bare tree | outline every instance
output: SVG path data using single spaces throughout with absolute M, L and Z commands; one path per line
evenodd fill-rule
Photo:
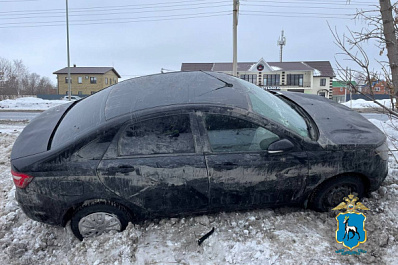
M 396 5 L 398 3 L 391 4 L 390 0 L 379 0 L 380 6 L 374 6 L 374 10 L 358 10 L 355 16 L 356 19 L 361 19 L 367 22 L 367 26 L 358 31 L 352 31 L 348 29 L 349 34 L 341 36 L 336 31 L 331 29 L 335 42 L 342 52 L 346 59 L 353 61 L 359 68 L 359 70 L 354 70 L 354 75 L 359 76 L 364 82 L 369 89 L 370 95 L 365 95 L 381 107 L 385 109 L 387 108 L 376 101 L 373 94 L 374 89 L 374 80 L 378 80 L 382 77 L 386 81 L 391 100 L 391 109 L 387 110 L 392 115 L 398 116 L 398 114 L 395 109 L 398 93 L 398 61 L 397 24 L 393 18 L 393 12 L 396 17 L 397 12 Z M 370 40 L 376 40 L 377 44 L 380 49 L 380 56 L 387 49 L 388 62 L 375 60 L 381 67 L 383 71 L 377 72 L 372 70 L 370 64 L 371 61 L 368 56 L 366 51 L 362 45 Z M 353 78 L 339 62 L 337 61 L 338 69 L 336 74 L 340 80 L 344 80 L 351 89 L 358 93 L 365 94 L 360 91 L 350 82 Z
M 44 94 L 51 93 L 51 90 L 55 88 L 49 78 L 45 77 L 41 77 L 35 73 L 29 73 L 26 67 L 21 60 L 10 61 L 6 59 L 0 57 L 0 95 L 16 95 L 25 94 L 34 95 L 37 93 L 42 93 Z

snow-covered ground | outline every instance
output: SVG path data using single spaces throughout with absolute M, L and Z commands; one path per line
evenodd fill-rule
M 357 255 L 342 255 L 335 252 L 343 247 L 335 241 L 336 213 L 320 213 L 299 208 L 264 209 L 255 211 L 224 213 L 194 217 L 164 219 L 146 222 L 139 225 L 130 224 L 124 232 L 107 234 L 80 242 L 73 235 L 69 228 L 54 227 L 34 221 L 25 216 L 14 199 L 15 188 L 11 179 L 9 158 L 13 143 L 26 124 L 20 123 L 4 123 L 0 124 L 0 264 L 398 264 L 398 164 L 392 155 L 389 161 L 389 174 L 379 190 L 361 201 L 371 210 L 366 212 L 366 229 L 368 233 L 368 241 L 359 247 L 368 253 Z M 383 122 L 376 120 L 370 120 L 390 136 L 398 139 L 398 130 L 392 127 L 392 121 Z M 213 226 L 216 231 L 199 247 L 197 241 L 201 236 L 210 231 Z M 394 139 L 390 139 L 389 144 L 391 149 L 396 149 L 393 145 Z
M 348 101 L 344 103 L 340 103 L 346 106 L 351 107 L 351 105 L 353 109 L 370 108 L 381 108 L 379 105 L 371 101 L 367 101 L 363 99 L 358 99 L 356 100 Z M 391 103 L 390 99 L 386 99 L 382 100 L 377 100 L 377 102 L 384 106 L 388 108 L 391 108 Z
M 10 99 L 0 101 L 0 110 L 45 110 L 58 105 L 67 103 L 70 101 L 64 100 L 45 100 L 40 98 L 28 97 L 22 97 L 24 98 Z

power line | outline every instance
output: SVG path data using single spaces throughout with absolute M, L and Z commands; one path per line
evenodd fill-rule
M 164 21 L 177 20 L 181 20 L 199 18 L 213 17 L 230 16 L 232 13 L 228 11 L 230 13 L 222 14 L 215 14 L 205 13 L 211 15 L 198 15 L 200 16 L 195 15 L 191 16 L 187 15 L 183 17 L 169 18 L 171 16 L 165 16 L 168 18 L 156 19 L 144 19 L 140 20 L 136 19 L 132 19 L 123 21 L 105 22 L 80 23 L 76 22 L 70 24 L 70 25 L 77 26 L 89 25 L 110 24 L 123 24 L 130 23 L 147 22 Z M 63 24 L 54 24 L 54 22 L 42 22 L 48 24 L 36 25 L 31 25 L 31 23 L 25 25 L 21 25 L 7 26 L 6 27 L 0 26 L 0 28 L 25 28 L 46 27 L 51 27 L 64 26 L 65 21 Z M 93 20 L 96 21 L 101 21 L 99 20 Z M 224 13 L 222 12 L 217 12 L 220 13 Z
M 324 1 L 320 2 L 317 0 L 313 1 L 307 0 L 300 1 L 302 0 L 288 1 L 289 0 L 285 1 L 283 0 L 281 1 L 277 1 L 277 3 L 297 4 L 306 4 L 325 5 L 329 5 L 336 6 L 334 5 L 353 6 L 362 6 L 365 4 L 372 4 L 377 5 L 377 2 L 364 2 L 362 1 L 359 3 L 358 4 L 354 3 L 347 4 L 347 2 L 345 1 L 341 2 L 333 1 Z M 265 0 L 261 1 L 249 1 L 246 3 L 275 3 L 275 1 L 269 0 Z
M 310 18 L 327 19 L 343 19 L 350 20 L 351 18 L 344 17 L 326 16 L 310 16 L 304 15 L 306 16 L 294 15 L 289 15 L 271 14 L 247 14 L 242 12 L 241 15 L 246 16 L 258 16 L 265 17 L 263 16 L 272 17 L 284 17 L 289 18 L 293 17 L 300 18 Z
M 202 5 L 206 5 L 218 3 L 230 3 L 230 1 L 221 1 L 213 2 L 215 1 L 210 2 L 206 2 L 203 0 L 194 0 L 190 1 L 180 1 L 164 3 L 143 4 L 139 5 L 136 4 L 132 5 L 106 6 L 94 6 L 90 7 L 72 8 L 68 10 L 71 12 L 77 12 L 96 11 L 93 9 L 103 9 L 104 11 L 113 10 L 118 9 L 116 10 L 124 9 L 129 7 L 137 9 L 160 8 L 182 6 L 179 4 L 188 3 L 192 6 Z M 0 14 L 3 13 L 9 14 L 10 13 L 30 13 L 39 14 L 46 13 L 51 12 L 49 13 L 60 12 L 65 12 L 65 9 L 44 9 L 40 10 L 23 10 L 5 11 L 1 11 Z
M 14 0 L 8 1 L 10 0 L 3 0 L 5 1 L 0 1 L 0 3 L 14 2 L 12 3 L 17 2 L 36 2 L 40 0 Z
M 314 6 L 303 6 L 281 5 L 273 5 L 263 4 L 265 5 L 258 4 L 254 4 L 246 3 L 242 6 L 254 6 L 259 7 L 263 6 L 264 7 L 283 8 L 294 8 L 313 9 L 319 9 L 332 10 L 330 9 L 337 10 L 342 10 L 342 8 L 340 7 L 332 7 L 318 6 L 320 7 Z M 352 9 L 356 10 L 359 8 L 352 7 L 348 7 L 344 9 Z
M 71 17 L 92 16 L 113 15 L 127 14 L 144 13 L 151 13 L 160 12 L 157 10 L 151 10 L 137 11 L 133 11 L 136 9 L 132 8 L 130 8 L 123 9 L 123 12 L 111 12 L 96 14 L 74 14 L 68 15 Z M 38 16 L 28 16 L 20 17 L 4 18 L 0 15 L 0 20 L 6 20 L 21 19 L 42 18 L 44 16 L 40 15 Z M 166 9 L 162 9 L 162 13 L 167 12 L 180 11 L 189 10 L 193 10 L 191 9 L 193 8 L 190 7 L 186 8 L 180 8 Z M 230 7 L 230 4 L 225 4 L 223 5 L 217 5 L 209 7 L 207 6 L 199 7 L 195 7 L 195 9 L 214 8 L 226 7 Z M 44 17 L 47 18 L 56 18 L 63 17 L 64 13 L 62 15 L 46 16 Z M 127 10 L 134 10 L 132 11 L 125 11 Z M 102 12 L 104 11 L 99 11 Z
M 257 11 L 259 10 L 254 11 L 248 10 L 246 10 L 241 12 L 245 12 L 255 13 L 270 14 L 289 14 L 298 15 L 296 14 L 305 15 L 317 15 L 321 16 L 326 15 L 324 16 L 329 16 L 332 14 L 326 13 L 320 13 L 302 12 L 298 13 L 296 12 L 282 12 L 264 11 Z M 356 14 L 333 14 L 333 16 L 353 16 Z

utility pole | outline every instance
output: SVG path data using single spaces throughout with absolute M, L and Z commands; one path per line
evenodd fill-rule
M 68 100 L 71 101 L 71 84 L 70 67 L 70 60 L 69 43 L 69 28 L 68 11 L 68 0 L 66 0 L 66 17 L 67 35 L 67 54 L 68 72 Z
M 237 30 L 238 20 L 239 4 L 239 0 L 233 0 L 233 76 L 237 77 Z
M 281 36 L 277 43 L 278 46 L 279 44 L 280 48 L 280 62 L 282 62 L 283 48 L 284 45 L 286 45 L 286 38 L 284 36 L 284 31 L 282 30 Z

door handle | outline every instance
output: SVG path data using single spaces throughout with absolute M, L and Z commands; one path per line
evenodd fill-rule
M 122 165 L 118 167 L 117 171 L 119 171 L 121 173 L 129 173 L 135 171 L 135 168 L 132 166 L 126 165 Z

